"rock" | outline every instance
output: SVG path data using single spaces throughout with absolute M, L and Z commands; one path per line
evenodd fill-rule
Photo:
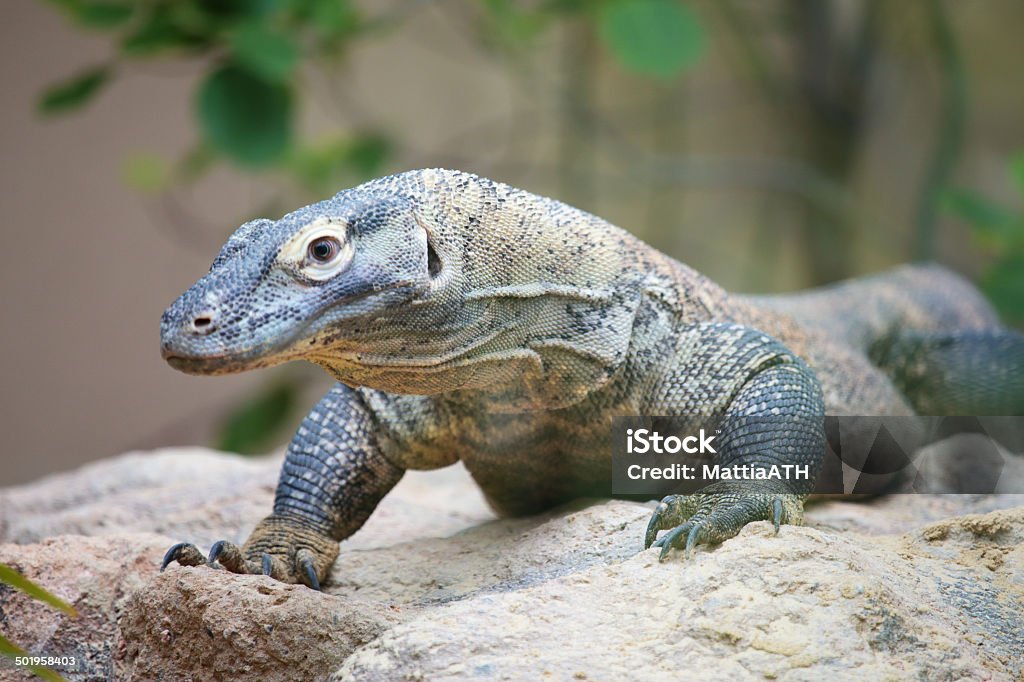
M 244 458 L 194 447 L 123 455 L 17 487 L 0 490 L 0 544 L 0 563 L 8 564 L 76 606 L 81 616 L 75 620 L 0 584 L 0 632 L 34 655 L 75 657 L 76 666 L 57 668 L 69 680 L 109 680 L 116 673 L 118 679 L 153 679 L 163 670 L 167 679 L 237 679 L 219 669 L 224 655 L 266 680 L 293 679 L 296 670 L 310 671 L 309 679 L 326 676 L 347 654 L 345 642 L 362 643 L 379 624 L 394 624 L 397 612 L 390 606 L 353 599 L 351 608 L 320 609 L 321 595 L 296 586 L 283 586 L 262 577 L 234 576 L 222 571 L 173 567 L 159 575 L 159 563 L 169 545 L 187 538 L 205 548 L 220 538 L 240 542 L 270 508 L 282 457 Z M 344 544 L 347 552 L 399 543 L 412 538 L 441 537 L 495 518 L 463 469 L 452 468 L 437 472 L 410 472 L 387 498 L 359 534 Z M 289 655 L 268 653 L 291 637 L 295 642 Z M 189 595 L 197 583 L 207 585 L 209 599 Z M 11 670 L 7 659 L 0 658 L 0 680 Z M 265 650 L 243 646 L 246 640 L 274 646 Z M 279 634 L 254 639 L 265 625 Z M 132 626 L 120 638 L 118 623 Z M 272 607 L 277 598 L 287 602 L 287 607 Z M 324 626 L 325 613 L 331 618 L 329 627 Z M 294 623 L 309 630 L 297 633 Z M 297 663 L 305 655 L 310 663 Z
M 71 604 L 79 611 L 79 617 L 74 619 L 5 585 L 0 586 L 0 632 L 33 656 L 74 657 L 74 666 L 53 666 L 69 679 L 92 680 L 107 680 L 110 676 L 119 621 L 132 594 L 143 588 L 160 567 L 154 561 L 166 546 L 166 538 L 153 534 L 137 533 L 100 537 L 62 535 L 29 545 L 0 544 L 0 562 L 13 568 Z M 0 679 L 11 673 L 8 660 L 0 657 Z M 27 674 L 13 679 L 36 679 Z
M 226 456 L 199 448 L 184 448 L 152 453 L 132 453 L 94 463 L 73 471 L 49 476 L 29 485 L 12 488 L 0 492 L 0 541 L 26 544 L 59 534 L 106 535 L 140 532 L 155 532 L 171 537 L 195 537 L 197 541 L 214 542 L 221 533 L 233 533 L 232 540 L 241 538 L 245 530 L 244 525 L 261 516 L 272 502 L 280 458 L 243 458 Z
M 139 532 L 156 532 L 177 540 L 186 539 L 207 546 L 218 540 L 243 541 L 253 525 L 270 511 L 283 456 L 241 457 L 198 448 L 171 448 L 149 453 L 131 453 L 97 462 L 69 472 L 52 475 L 31 484 L 0 491 L 0 542 L 31 543 L 58 534 L 104 535 Z M 402 540 L 402 532 L 413 528 L 428 535 L 442 536 L 495 517 L 463 469 L 455 467 L 436 472 L 410 472 L 384 501 L 360 534 L 350 541 L 355 548 L 394 544 Z
M 0 493 L 0 553 L 0 558 L 76 605 L 82 616 L 74 621 L 7 588 L 0 588 L 0 630 L 34 654 L 76 657 L 76 667 L 59 669 L 69 680 L 228 679 L 597 679 L 690 677 L 713 679 L 856 677 L 1013 679 L 1024 674 L 1024 495 L 896 495 L 866 503 L 832 501 L 809 507 L 807 527 L 784 526 L 777 538 L 768 523 L 753 524 L 722 546 L 657 562 L 657 550 L 638 551 L 651 506 L 621 501 L 579 502 L 530 519 L 496 520 L 462 468 L 408 474 L 358 534 L 345 543 L 325 593 L 205 567 L 156 569 L 168 545 L 187 538 L 205 547 L 220 538 L 239 541 L 269 508 L 280 458 L 246 459 L 194 449 L 130 454 Z
M 357 648 L 364 646 L 399 621 L 398 615 L 380 604 L 347 597 L 319 594 L 302 586 L 277 583 L 261 576 L 234 576 L 225 571 L 182 569 L 163 573 L 131 597 L 119 626 L 122 636 L 117 645 L 117 677 L 123 679 L 250 679 L 271 682 L 277 681 L 317 679 L 341 665 Z
M 621 503 L 606 503 L 553 519 L 516 539 L 520 547 L 538 543 L 547 553 L 553 546 L 543 538 L 557 538 L 559 550 L 547 558 L 554 571 L 524 571 L 520 580 L 504 580 L 488 589 L 446 603 L 392 629 L 348 659 L 334 678 L 340 680 L 393 679 L 570 679 L 645 679 L 698 677 L 727 680 L 760 678 L 815 679 L 834 675 L 874 679 L 1011 679 L 1022 674 L 1024 583 L 1024 508 L 965 517 L 933 524 L 913 534 L 873 537 L 785 526 L 777 538 L 767 522 L 748 526 L 738 538 L 684 561 L 680 555 L 660 564 L 654 551 L 636 553 L 635 544 L 646 516 Z M 612 528 L 626 520 L 624 531 L 597 537 L 599 560 L 582 561 L 577 569 L 564 570 L 574 555 L 593 548 L 595 527 Z

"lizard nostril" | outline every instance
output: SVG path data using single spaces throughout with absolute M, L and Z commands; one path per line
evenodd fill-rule
M 211 313 L 205 313 L 196 317 L 191 321 L 192 332 L 199 334 L 207 334 L 215 329 L 214 320 L 214 315 Z

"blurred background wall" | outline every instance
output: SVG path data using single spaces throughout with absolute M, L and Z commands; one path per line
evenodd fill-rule
M 224 238 L 241 222 L 256 215 L 275 216 L 373 176 L 422 166 L 453 166 L 559 198 L 607 218 L 735 290 L 783 291 L 873 271 L 916 258 L 939 260 L 979 281 L 1010 318 L 1020 321 L 1024 284 L 1024 88 L 1022 84 L 1024 4 L 1016 0 L 905 1 L 803 0 L 694 0 L 347 2 L 343 0 L 8 0 L 0 30 L 3 242 L 0 251 L 0 424 L 4 434 L 0 486 L 135 448 L 199 442 L 242 451 L 261 451 L 281 444 L 328 381 L 310 368 L 287 367 L 234 377 L 198 378 L 176 373 L 162 363 L 157 348 L 159 316 L 166 305 L 205 271 Z

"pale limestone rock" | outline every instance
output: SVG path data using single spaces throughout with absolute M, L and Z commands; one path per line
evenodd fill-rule
M 207 567 L 156 569 L 168 545 L 187 538 L 205 549 L 216 539 L 240 540 L 269 509 L 280 458 L 246 459 L 195 449 L 130 454 L 0 493 L 0 551 L 0 562 L 9 563 L 77 606 L 82 615 L 75 621 L 8 589 L 0 589 L 0 631 L 35 654 L 77 657 L 77 669 L 60 671 L 70 680 L 147 679 L 412 679 L 822 679 L 1014 679 L 1024 672 L 1024 496 L 893 496 L 867 503 L 829 502 L 809 508 L 807 528 L 784 527 L 777 538 L 767 523 L 752 524 L 733 540 L 684 560 L 680 553 L 659 564 L 656 550 L 639 551 L 651 506 L 619 501 L 580 502 L 528 519 L 496 520 L 462 468 L 407 475 L 358 534 L 344 544 L 325 594 Z M 22 676 L 0 661 L 0 679 Z

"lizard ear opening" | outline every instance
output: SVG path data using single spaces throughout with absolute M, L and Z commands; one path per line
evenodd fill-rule
M 442 268 L 442 263 L 436 251 L 428 234 L 427 243 L 427 255 L 428 273 L 431 279 L 435 279 L 441 274 Z

